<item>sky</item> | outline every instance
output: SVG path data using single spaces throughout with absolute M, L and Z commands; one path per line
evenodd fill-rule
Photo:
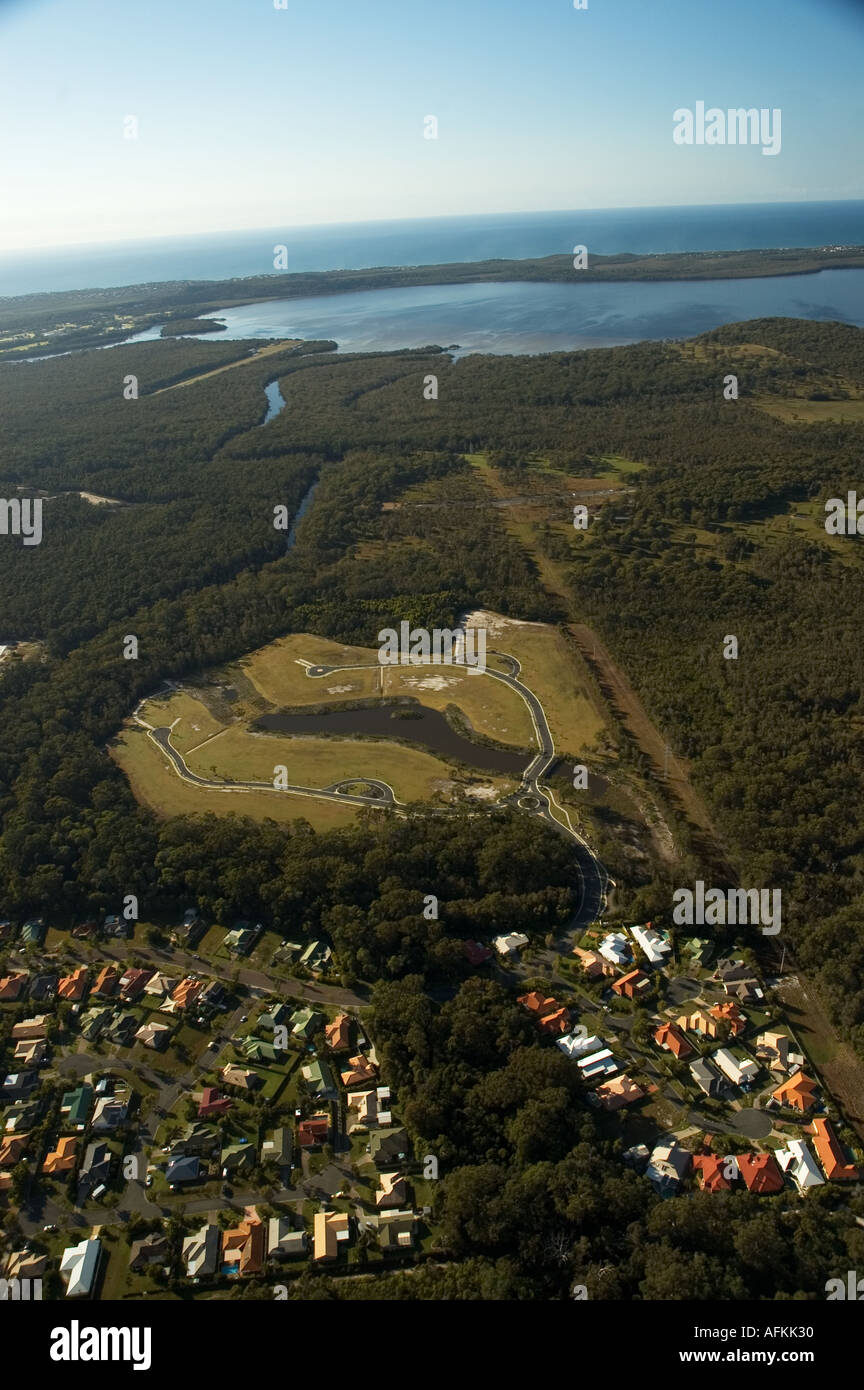
M 852 0 L 591 0 L 578 11 L 570 0 L 286 0 L 167 0 L 0 0 L 0 250 L 286 226 L 496 212 L 857 198 L 864 195 L 859 136 L 864 124 L 864 5 Z M 781 153 L 766 157 L 760 147 L 674 144 L 673 111 L 708 106 L 781 109 Z M 438 121 L 438 139 L 423 138 L 428 115 Z M 126 117 L 137 119 L 137 139 L 124 138 Z

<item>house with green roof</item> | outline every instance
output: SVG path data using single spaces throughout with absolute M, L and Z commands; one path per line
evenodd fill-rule
M 275 1028 L 286 1023 L 291 1015 L 291 1010 L 285 1003 L 280 1002 L 270 1011 L 261 1015 L 258 1019 L 257 1026 L 260 1031 L 273 1032 Z
M 302 1068 L 302 1074 L 304 1081 L 312 1096 L 318 1099 L 335 1099 L 338 1093 L 334 1076 L 326 1059 L 316 1058 Z
M 260 1063 L 273 1063 L 279 1061 L 281 1055 L 274 1045 L 256 1037 L 248 1037 L 243 1044 L 243 1050 L 247 1060 Z
M 307 1007 L 297 1010 L 292 1017 L 292 1035 L 308 1039 L 324 1025 L 324 1019 L 322 1015 Z
M 63 1095 L 60 1110 L 66 1128 L 84 1130 L 88 1119 L 93 1101 L 94 1089 L 89 1083 L 82 1083 L 78 1088 Z
M 24 945 L 42 945 L 46 934 L 46 924 L 43 918 L 34 918 L 25 922 L 21 930 L 21 940 Z

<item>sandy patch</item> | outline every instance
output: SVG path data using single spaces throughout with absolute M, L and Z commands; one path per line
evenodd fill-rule
M 488 610 L 474 610 L 466 615 L 464 619 L 464 627 L 469 628 L 479 628 L 486 627 L 488 638 L 499 638 L 514 629 L 527 628 L 548 628 L 548 624 L 518 620 L 506 617 Z
M 476 799 L 489 800 L 496 800 L 499 795 L 498 788 L 491 784 L 476 784 L 465 788 L 465 794 Z
M 403 678 L 403 684 L 410 687 L 427 690 L 442 691 L 452 686 L 460 684 L 463 678 L 459 677 L 449 678 L 442 676 L 431 676 L 423 678 Z
M 350 692 L 358 688 L 353 684 L 346 684 L 331 687 L 327 687 L 327 693 L 333 694 Z

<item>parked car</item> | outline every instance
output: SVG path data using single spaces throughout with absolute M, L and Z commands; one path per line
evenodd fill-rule
M 147 1175 L 145 1185 L 148 1188 L 152 1187 L 154 1178 L 152 1173 Z
M 57 1233 L 59 1229 L 58 1225 L 54 1224 L 48 1224 L 43 1227 L 43 1233 Z

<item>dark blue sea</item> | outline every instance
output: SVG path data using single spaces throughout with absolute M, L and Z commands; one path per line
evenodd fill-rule
M 577 243 L 587 245 L 590 254 L 644 253 L 864 244 L 864 200 L 851 201 L 519 213 L 346 224 L 296 228 L 282 227 L 131 242 L 13 252 L 0 256 L 0 295 L 139 284 L 156 281 L 225 279 L 273 272 L 274 246 L 287 246 L 290 271 L 430 264 L 498 258 L 523 258 L 570 252 Z

